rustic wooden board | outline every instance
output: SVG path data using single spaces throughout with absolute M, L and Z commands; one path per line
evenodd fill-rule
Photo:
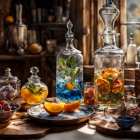
M 130 130 L 124 130 L 120 128 L 117 124 L 118 123 L 109 123 L 105 121 L 95 120 L 97 118 L 101 117 L 102 113 L 101 111 L 96 111 L 96 112 L 92 117 L 89 122 L 90 125 L 95 125 L 97 130 L 103 133 L 111 136 L 122 137 L 136 138 L 140 138 L 140 123 L 136 123 Z M 109 114 L 113 117 L 116 117 L 121 115 L 119 114 L 118 113 L 114 111 L 111 111 L 107 114 Z
M 12 119 L 9 123 L 4 124 L 0 124 L 0 138 L 4 138 L 8 139 L 12 138 L 13 139 L 19 139 L 23 138 L 28 139 L 40 138 L 46 135 L 47 134 L 56 132 L 60 132 L 72 130 L 77 129 L 83 127 L 86 123 L 87 118 L 86 120 L 84 120 L 85 122 L 81 121 L 83 123 L 79 123 L 74 125 L 58 126 L 54 126 L 45 124 L 40 124 L 33 120 L 29 117 L 28 116 L 26 112 L 28 108 L 34 107 L 32 106 L 27 104 L 21 99 L 23 98 L 18 98 L 13 101 L 22 105 L 21 106 L 20 111 L 23 111 L 21 112 L 17 112 L 17 113 Z M 47 101 L 51 102 L 55 102 L 55 98 L 48 98 Z M 10 126 L 7 126 L 8 125 Z
M 8 139 L 12 138 L 13 139 L 29 138 L 28 139 L 40 138 L 46 135 L 47 134 L 55 132 L 59 132 L 72 130 L 80 128 L 84 126 L 86 122 L 75 125 L 56 127 L 58 126 L 54 127 L 47 125 L 40 125 L 35 123 L 31 120 L 29 119 L 25 121 L 23 120 L 25 119 L 18 121 L 17 120 L 13 121 L 12 122 L 9 126 L 3 129 L 0 129 L 0 138 L 4 138 Z

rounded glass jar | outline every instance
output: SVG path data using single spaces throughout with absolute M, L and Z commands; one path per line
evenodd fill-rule
M 13 100 L 20 92 L 20 80 L 17 80 L 19 79 L 15 76 L 12 76 L 11 71 L 10 73 L 11 69 L 9 68 L 8 67 L 5 71 L 5 75 L 4 76 L 0 76 L 0 100 Z
M 72 103 L 79 100 L 82 100 L 83 96 L 83 57 L 80 51 L 74 48 L 73 43 L 74 35 L 71 30 L 72 26 L 73 26 L 71 22 L 69 21 L 67 24 L 68 31 L 66 34 L 66 47 L 62 50 L 60 52 L 57 56 L 56 65 L 56 98 L 57 102 L 70 103 Z
M 25 102 L 31 105 L 36 105 L 41 103 L 44 102 L 48 95 L 48 88 L 44 83 L 40 81 L 41 77 L 40 79 L 37 74 L 39 71 L 39 69 L 38 68 L 34 66 L 35 67 L 31 67 L 30 72 L 33 74 L 29 77 L 31 78 L 28 78 L 28 82 L 24 84 L 22 88 L 21 89 L 21 96 Z
M 111 0 L 107 0 L 106 4 L 102 7 L 99 13 L 104 22 L 104 29 L 103 33 L 101 33 L 103 40 L 104 44 L 103 47 L 96 51 L 94 55 L 94 82 L 97 84 L 95 93 L 96 99 L 96 103 L 100 104 L 102 106 L 108 106 L 108 108 L 112 108 L 112 107 L 121 103 L 123 98 L 124 92 L 124 54 L 123 50 L 117 47 L 116 44 L 116 38 L 119 34 L 116 33 L 114 29 L 114 24 L 117 17 L 119 13 L 119 11 Z

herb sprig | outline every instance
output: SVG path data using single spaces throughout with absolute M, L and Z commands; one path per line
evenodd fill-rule
M 34 83 L 29 83 L 28 90 L 35 95 L 36 95 L 42 90 L 42 86 L 38 91 L 36 91 L 36 87 Z
M 71 82 L 73 82 L 74 87 L 78 89 L 78 86 L 77 88 L 75 80 L 78 75 L 80 72 L 80 68 L 78 68 L 78 69 L 75 73 L 76 66 L 75 61 L 75 57 L 74 56 L 70 56 L 66 62 L 62 59 L 60 57 L 59 62 L 59 63 L 62 69 L 63 69 L 63 73 L 61 73 L 63 79 L 65 79 L 66 75 L 68 75 L 68 73 L 71 77 Z M 69 69 L 67 71 L 66 67 L 66 65 Z

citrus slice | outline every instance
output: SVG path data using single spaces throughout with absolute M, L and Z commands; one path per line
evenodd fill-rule
M 118 86 L 113 86 L 112 88 L 112 92 L 116 94 L 119 93 L 122 87 L 122 85 L 116 85 Z
M 69 90 L 73 90 L 73 86 L 69 81 L 66 85 L 66 88 Z
M 44 104 L 44 108 L 46 111 L 47 112 L 51 115 L 57 115 L 61 113 L 63 111 L 64 107 L 65 104 L 63 103 L 54 103 L 44 102 L 43 106 Z
M 104 95 L 108 95 L 110 93 L 111 89 L 110 83 L 106 80 L 102 78 L 98 78 L 96 81 L 97 87 L 98 88 L 98 92 Z
M 81 104 L 81 100 L 68 104 L 65 104 L 64 107 L 64 111 L 67 112 L 74 112 L 79 109 L 79 108 Z
M 119 74 L 119 71 L 117 69 L 109 68 L 105 70 L 103 70 L 105 71 L 101 73 L 103 73 L 102 76 L 104 79 L 111 78 L 109 77 L 113 78 L 113 80 L 117 79 Z

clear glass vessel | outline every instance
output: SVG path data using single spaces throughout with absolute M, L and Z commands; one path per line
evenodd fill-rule
M 124 54 L 123 50 L 117 47 L 116 44 L 116 38 L 120 35 L 114 31 L 114 24 L 117 17 L 119 13 L 119 11 L 111 0 L 107 0 L 105 5 L 101 8 L 99 12 L 102 19 L 104 23 L 104 30 L 101 34 L 104 43 L 102 47 L 94 53 L 94 82 L 96 83 L 97 87 L 95 94 L 96 98 L 96 102 L 102 106 L 108 106 L 108 108 L 113 108 L 111 107 L 120 104 L 122 101 L 123 96 L 124 92 Z
M 70 20 L 67 24 L 68 31 L 65 36 L 66 38 L 66 47 L 62 50 L 60 52 L 57 56 L 56 65 L 56 98 L 57 102 L 71 103 L 82 99 L 83 97 L 83 57 L 80 51 L 74 48 L 73 43 L 74 35 L 71 30 L 73 26 L 73 25 Z
M 20 81 L 16 76 L 12 76 L 11 71 L 11 69 L 10 68 L 6 68 L 5 71 L 5 75 L 1 76 L 0 77 L 0 100 L 13 100 L 20 92 Z
M 22 88 L 21 89 L 21 96 L 25 102 L 32 105 L 36 105 L 41 103 L 44 102 L 45 98 L 46 99 L 48 95 L 48 88 L 44 83 L 40 81 L 40 79 L 37 74 L 39 71 L 39 69 L 37 67 L 33 66 L 32 68 L 31 66 L 30 72 L 33 74 L 29 77 L 31 78 L 28 78 L 28 82 L 24 84 Z
M 136 44 L 134 42 L 134 38 L 133 33 L 131 33 L 130 38 L 130 43 L 127 48 L 127 65 L 131 65 L 134 66 L 135 64 L 137 51 Z

